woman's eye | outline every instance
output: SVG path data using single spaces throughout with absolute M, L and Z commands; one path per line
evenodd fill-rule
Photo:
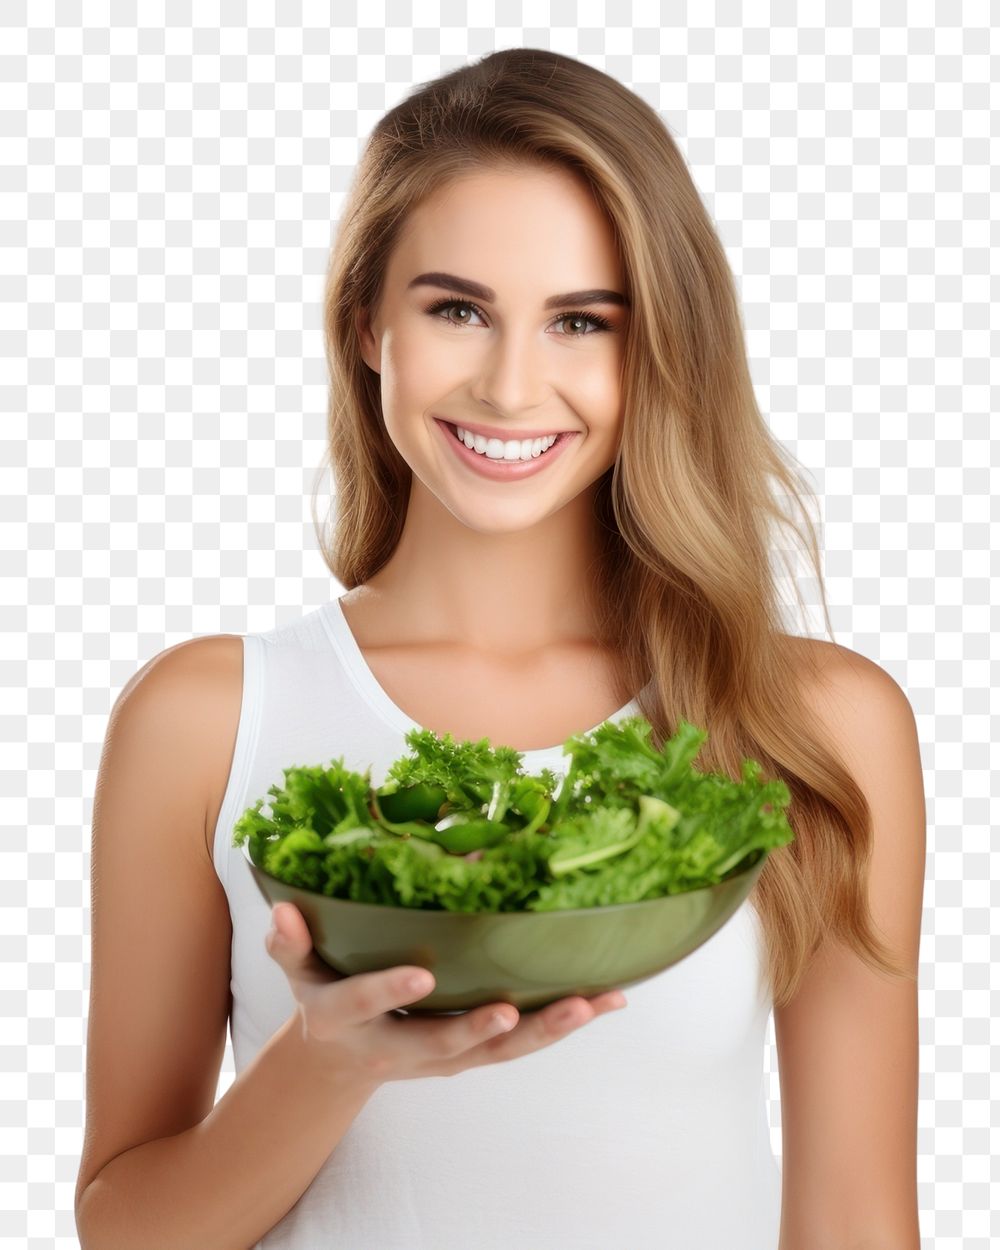
M 584 337 L 589 333 L 612 328 L 611 323 L 599 315 L 580 311 L 563 314 L 555 320 L 555 324 L 566 322 L 590 324 L 592 331 L 576 329 L 564 335 L 566 337 Z M 429 315 L 439 316 L 443 313 L 447 314 L 442 319 L 453 325 L 467 325 L 471 322 L 468 317 L 460 320 L 454 319 L 449 314 L 454 310 L 466 310 L 478 316 L 483 316 L 482 311 L 472 302 L 451 299 L 439 301 L 426 310 Z
M 467 310 L 477 315 L 481 315 L 480 311 L 476 306 L 464 301 L 446 300 L 437 303 L 427 310 L 430 314 L 435 315 L 445 312 L 447 314 L 456 309 Z M 454 325 L 460 325 L 469 324 L 469 318 L 454 319 L 449 315 L 445 315 L 442 319 L 448 321 Z

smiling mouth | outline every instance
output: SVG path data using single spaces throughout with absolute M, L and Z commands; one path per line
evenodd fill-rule
M 575 431 L 558 431 L 542 438 L 551 438 L 552 442 L 546 442 L 537 455 L 507 457 L 507 455 L 491 456 L 485 450 L 480 451 L 474 446 L 470 448 L 464 437 L 459 437 L 457 424 L 441 420 L 441 424 L 445 425 L 453 438 L 468 450 L 488 461 L 495 463 L 528 463 L 541 458 L 567 438 L 572 437 Z M 509 443 L 536 443 L 538 439 L 507 440 L 492 438 L 469 431 L 474 439 L 483 438 L 488 445 L 493 442 L 498 442 L 503 446 Z

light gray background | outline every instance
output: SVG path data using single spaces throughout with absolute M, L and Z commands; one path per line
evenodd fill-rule
M 197 634 L 264 631 L 341 593 L 318 556 L 308 503 L 324 444 L 325 370 L 320 324 L 323 271 L 345 187 L 370 127 L 412 86 L 498 46 L 549 46 L 604 68 L 654 104 L 676 136 L 722 236 L 741 287 L 757 397 L 775 433 L 809 470 L 820 496 L 826 577 L 837 641 L 878 661 L 906 690 L 919 720 L 928 810 L 928 861 L 920 976 L 921 1056 L 919 1171 L 923 1247 L 985 1249 L 1000 1228 L 995 1152 L 991 948 L 998 856 L 989 843 L 997 780 L 993 575 L 997 508 L 992 494 L 991 221 L 996 215 L 988 5 L 803 5 L 385 4 L 385 22 L 337 24 L 354 4 L 255 4 L 250 28 L 236 3 L 160 6 L 134 5 L 6 2 L 0 8 L 0 194 L 3 634 L 2 1043 L 0 1246 L 75 1247 L 72 1206 L 82 1138 L 89 943 L 90 816 L 99 754 L 114 697 L 139 666 L 166 647 Z M 766 1059 L 774 1149 L 782 1151 L 773 1020 Z M 228 1049 L 219 1094 L 234 1078 Z M 801 632 L 822 630 L 817 609 Z

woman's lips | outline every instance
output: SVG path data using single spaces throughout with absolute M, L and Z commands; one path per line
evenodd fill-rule
M 555 463 L 577 436 L 577 432 L 566 432 L 559 435 L 555 443 L 537 457 L 527 460 L 515 460 L 493 459 L 469 449 L 457 436 L 451 424 L 435 417 L 435 423 L 461 463 L 482 476 L 494 480 L 519 480 L 539 472 Z

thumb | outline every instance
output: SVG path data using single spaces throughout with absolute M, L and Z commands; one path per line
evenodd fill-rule
M 312 947 L 312 939 L 305 921 L 297 907 L 289 902 L 283 901 L 271 906 L 271 928 L 267 935 L 266 944 L 269 953 L 278 959 L 282 952 L 300 957 Z
M 282 969 L 288 977 L 296 983 L 325 985 L 331 980 L 340 979 L 341 975 L 327 965 L 315 950 L 312 935 L 301 912 L 294 903 L 284 900 L 273 905 L 271 911 L 271 928 L 266 935 L 265 944 L 268 953 Z

